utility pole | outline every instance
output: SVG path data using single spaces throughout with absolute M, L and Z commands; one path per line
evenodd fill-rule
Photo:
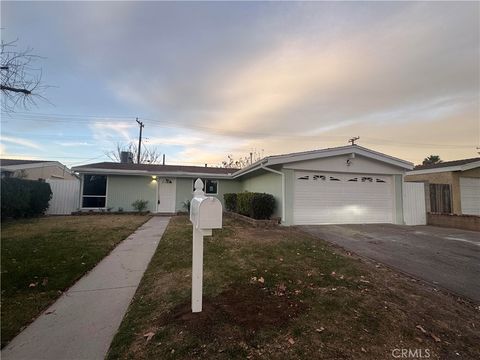
M 137 155 L 137 164 L 140 164 L 141 152 L 142 131 L 142 130 L 144 127 L 144 126 L 143 122 L 139 121 L 137 116 L 136 121 L 139 125 L 139 139 Z
M 358 136 L 356 137 L 354 137 L 348 140 L 350 141 L 347 142 L 351 143 L 352 146 L 355 145 L 355 141 L 359 140 L 361 138 Z

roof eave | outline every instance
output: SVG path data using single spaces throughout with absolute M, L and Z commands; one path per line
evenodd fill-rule
M 292 156 L 286 159 L 273 159 L 270 163 L 271 165 L 301 161 L 344 155 L 352 153 L 360 155 L 396 166 L 405 169 L 409 170 L 413 169 L 414 165 L 413 163 L 406 161 L 380 153 L 357 145 L 353 146 L 349 145 L 343 147 L 321 150 L 315 153 L 296 156 Z
M 427 169 L 414 170 L 407 172 L 406 176 L 407 175 L 417 175 L 435 173 L 461 171 L 459 172 L 470 170 L 475 168 L 480 167 L 480 161 L 475 161 L 477 162 L 474 162 L 462 165 L 451 166 L 443 167 L 439 167 Z
M 139 170 L 123 170 L 113 169 L 91 168 L 74 168 L 75 171 L 81 174 L 89 174 L 96 173 L 94 174 L 117 175 L 122 175 L 145 176 L 157 176 L 180 177 L 206 177 L 213 178 L 211 177 L 220 178 L 231 178 L 231 174 L 226 174 L 186 172 L 169 172 L 161 171 Z

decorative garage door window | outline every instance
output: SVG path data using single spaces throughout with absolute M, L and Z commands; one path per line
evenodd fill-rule
M 107 180 L 107 176 L 103 175 L 96 175 L 86 174 L 84 176 L 82 196 L 82 208 L 105 208 L 106 204 L 106 196 Z
M 340 175 L 340 174 L 333 176 L 329 176 L 321 174 L 312 174 L 310 175 L 300 174 L 295 178 L 300 181 L 317 182 L 326 182 L 324 181 L 333 182 L 338 182 L 361 183 L 369 183 L 373 184 L 378 183 L 388 183 L 388 177 L 375 177 L 364 175 Z

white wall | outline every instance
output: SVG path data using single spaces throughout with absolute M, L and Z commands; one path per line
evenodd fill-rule
M 78 179 L 74 180 L 61 180 L 47 179 L 46 182 L 49 183 L 52 191 L 52 197 L 49 204 L 49 208 L 47 209 L 46 214 L 51 215 L 68 215 L 75 211 L 79 210 L 79 204 L 80 182 Z
M 324 171 L 333 172 L 356 173 L 379 174 L 402 174 L 406 171 L 402 168 L 398 167 L 379 161 L 358 155 L 356 155 L 354 159 L 350 159 L 349 155 L 340 155 L 342 156 L 337 156 L 291 163 L 283 165 L 285 169 Z M 347 165 L 347 160 L 350 160 L 350 165 Z
M 406 225 L 426 225 L 426 210 L 425 187 L 424 183 L 405 182 L 403 185 L 403 206 L 404 220 Z

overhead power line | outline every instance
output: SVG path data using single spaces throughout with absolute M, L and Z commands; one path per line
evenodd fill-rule
M 288 134 L 264 132 L 246 131 L 216 128 L 195 124 L 178 124 L 177 122 L 147 118 L 136 118 L 140 121 L 141 120 L 148 122 L 149 126 L 156 127 L 174 128 L 175 129 L 181 128 L 185 129 L 207 131 L 216 135 L 230 137 L 235 135 L 244 136 L 264 137 L 275 138 L 297 138 L 302 140 L 319 142 L 329 139 L 341 140 L 346 137 L 343 135 L 322 135 Z M 59 123 L 66 123 L 91 124 L 93 118 L 97 124 L 111 124 L 113 122 L 131 125 L 132 116 L 114 115 L 110 116 L 100 115 L 51 114 L 39 113 L 24 113 L 20 112 L 14 114 L 9 118 L 15 121 L 37 121 Z M 367 137 L 362 137 L 364 144 L 385 145 L 393 146 L 394 145 L 428 148 L 463 149 L 474 148 L 478 145 L 459 144 L 431 143 L 418 143 Z M 21 115 L 21 117 L 16 117 L 16 115 Z

